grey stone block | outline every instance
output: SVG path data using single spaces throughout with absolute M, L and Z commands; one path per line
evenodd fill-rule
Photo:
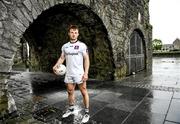
M 1 72 L 7 72 L 11 69 L 12 61 L 11 59 L 5 59 L 4 57 L 0 56 L 0 66 Z
M 28 0 L 26 0 L 23 2 L 26 7 L 27 7 L 29 11 L 31 11 L 32 5 L 30 1 Z
M 0 35 L 2 35 L 4 31 L 4 29 L 0 29 Z
M 23 6 L 21 9 L 21 10 L 25 17 L 31 22 L 33 22 L 33 18 L 27 11 Z
M 0 28 L 4 27 L 3 26 L 1 20 L 0 23 Z
M 22 13 L 20 9 L 18 8 L 17 8 L 14 13 L 15 15 L 21 23 L 27 27 L 29 26 L 29 22 Z
M 3 2 L 9 5 L 12 5 L 14 3 L 13 0 L 2 0 Z
M 40 15 L 43 9 L 42 9 L 37 0 L 31 0 L 32 6 L 36 11 L 38 16 L 39 15 Z
M 38 0 L 39 5 L 43 11 L 44 9 L 45 11 L 46 6 L 45 8 L 45 4 L 43 0 Z
M 44 2 L 44 6 L 45 4 L 44 8 L 45 6 L 44 10 L 47 10 L 50 6 L 49 0 L 43 0 Z
M 13 39 L 9 38 L 10 39 L 6 39 L 4 38 L 1 42 L 1 47 L 5 49 L 6 50 L 10 50 L 8 51 L 13 52 L 17 50 L 17 45 L 16 45 L 14 41 L 13 43 Z
M 7 18 L 7 9 L 5 5 L 0 1 L 0 20 L 2 20 L 6 18 Z
M 26 27 L 18 20 L 14 18 L 12 21 L 13 24 L 19 29 L 20 29 L 20 31 L 24 32 L 26 29 Z
M 38 16 L 38 14 L 36 10 L 34 9 L 36 8 L 32 8 L 32 14 L 34 21 Z
M 55 1 L 53 0 L 48 1 L 50 2 L 50 5 L 51 7 L 55 5 Z

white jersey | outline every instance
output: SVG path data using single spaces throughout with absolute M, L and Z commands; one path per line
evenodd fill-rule
M 76 76 L 84 74 L 84 68 L 83 55 L 86 54 L 87 54 L 87 46 L 82 42 L 78 41 L 74 43 L 69 42 L 63 45 L 61 51 L 62 49 L 62 53 L 64 53 L 66 61 L 66 75 L 71 76 Z

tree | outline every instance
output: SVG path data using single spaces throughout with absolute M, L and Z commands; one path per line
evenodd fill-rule
M 152 42 L 153 51 L 154 50 L 161 50 L 162 46 L 162 41 L 159 39 L 154 39 Z

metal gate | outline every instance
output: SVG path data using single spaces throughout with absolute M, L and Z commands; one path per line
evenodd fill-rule
M 134 74 L 132 73 L 137 72 L 145 69 L 145 55 L 144 48 L 145 50 L 143 43 L 143 39 L 139 32 L 135 30 L 132 34 L 130 38 L 129 48 L 128 49 L 128 55 L 126 60 L 127 64 L 127 75 Z

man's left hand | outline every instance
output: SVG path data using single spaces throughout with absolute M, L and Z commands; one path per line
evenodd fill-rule
M 82 78 L 82 79 L 84 82 L 88 80 L 88 74 L 85 73 Z

